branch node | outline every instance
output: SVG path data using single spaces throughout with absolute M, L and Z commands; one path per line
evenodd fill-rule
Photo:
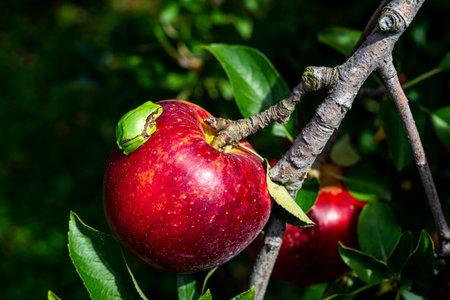
M 332 68 L 326 67 L 317 67 L 311 66 L 307 67 L 302 75 L 302 80 L 304 87 L 307 92 L 316 91 L 325 88 L 329 88 L 336 83 L 339 73 L 339 67 Z
M 399 12 L 394 10 L 390 8 L 384 8 L 378 20 L 378 26 L 381 31 L 393 33 L 405 30 L 406 28 L 406 22 L 404 18 Z

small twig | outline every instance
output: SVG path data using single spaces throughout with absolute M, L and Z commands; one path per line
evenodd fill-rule
M 275 105 L 256 115 L 248 118 L 236 120 L 232 120 L 221 118 L 208 118 L 203 121 L 220 132 L 214 137 L 211 145 L 216 148 L 221 148 L 230 144 L 235 144 L 250 135 L 255 133 L 269 125 L 275 122 L 283 124 L 287 122 L 294 110 L 297 103 L 299 103 L 305 93 L 305 89 L 303 83 L 301 83 L 295 87 L 290 95 Z
M 437 257 L 450 257 L 450 230 L 444 216 L 437 192 L 427 160 L 423 146 L 409 106 L 407 98 L 398 79 L 397 73 L 391 59 L 389 62 L 382 67 L 379 71 L 386 85 L 388 91 L 396 105 L 411 146 L 419 173 L 428 199 L 439 236 L 439 246 L 436 250 Z

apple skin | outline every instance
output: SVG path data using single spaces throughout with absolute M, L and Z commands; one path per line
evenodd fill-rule
M 163 107 L 163 112 L 156 120 L 157 129 L 146 142 L 131 154 L 125 155 L 116 147 L 112 150 L 104 177 L 103 192 L 103 202 L 106 218 L 113 232 L 122 244 L 147 263 L 159 269 L 174 273 L 188 273 L 202 271 L 224 263 L 232 258 L 248 246 L 258 235 L 268 220 L 272 203 L 268 192 L 262 163 L 255 155 L 235 146 L 223 152 L 212 147 L 209 143 L 214 136 L 213 129 L 203 122 L 204 118 L 212 117 L 209 113 L 197 105 L 181 100 L 166 100 L 157 103 Z M 252 148 L 246 141 L 241 141 L 246 147 Z
M 336 278 L 346 272 L 348 268 L 340 257 L 338 250 L 338 241 L 342 242 L 345 246 L 358 248 L 357 224 L 359 215 L 365 204 L 351 196 L 342 185 L 321 187 L 315 206 L 307 214 L 317 225 L 303 228 L 287 225 L 282 245 L 273 270 L 272 276 L 277 279 L 299 285 L 305 286 L 329 281 Z M 250 256 L 255 257 L 262 243 L 262 237 L 254 241 L 249 248 Z

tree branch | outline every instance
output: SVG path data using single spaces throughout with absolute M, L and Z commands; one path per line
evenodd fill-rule
M 324 101 L 317 109 L 312 119 L 295 139 L 293 145 L 270 171 L 270 178 L 285 185 L 293 198 L 302 185 L 308 171 L 346 115 L 363 83 L 373 71 L 382 69 L 385 64 L 391 62 L 391 56 L 394 45 L 400 36 L 408 26 L 425 0 L 406 1 L 398 0 L 392 0 L 375 12 L 371 20 L 377 20 L 377 26 L 372 22 L 367 26 L 364 35 L 361 39 L 361 43 L 346 62 L 336 68 L 316 67 L 307 67 L 302 77 L 302 81 L 288 98 L 292 100 L 288 105 L 295 105 L 305 93 L 321 89 L 327 89 L 327 95 Z M 263 299 L 265 292 L 284 234 L 285 226 L 273 215 L 271 221 L 266 229 L 267 234 L 260 252 L 251 277 L 250 285 L 255 287 L 255 299 Z M 287 121 L 286 113 L 292 112 L 293 108 L 286 109 L 286 98 L 283 104 L 277 104 L 273 110 L 270 108 L 254 118 L 226 122 L 209 120 L 208 123 L 220 130 L 218 145 L 237 142 L 248 135 L 260 129 L 274 121 Z M 222 122 L 225 126 L 216 125 Z
M 450 231 L 444 216 L 437 192 L 427 160 L 423 146 L 412 114 L 408 104 L 408 100 L 404 92 L 398 79 L 397 73 L 391 59 L 388 63 L 383 66 L 379 71 L 386 85 L 388 91 L 396 105 L 411 146 L 419 173 L 426 193 L 438 233 L 439 237 L 439 246 L 436 250 L 436 256 L 450 258 Z

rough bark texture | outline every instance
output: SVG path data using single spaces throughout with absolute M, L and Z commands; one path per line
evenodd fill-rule
M 382 0 L 380 4 L 369 21 L 350 58 L 341 65 L 333 68 L 321 67 L 307 67 L 302 77 L 302 81 L 294 90 L 291 95 L 276 106 L 250 119 L 252 121 L 229 121 L 227 125 L 220 128 L 216 125 L 217 129 L 221 130 L 217 143 L 221 145 L 237 141 L 275 121 L 283 122 L 287 119 L 286 115 L 301 98 L 306 93 L 321 89 L 327 89 L 327 95 L 324 101 L 317 109 L 312 119 L 295 139 L 293 145 L 270 171 L 270 176 L 273 180 L 284 184 L 293 198 L 302 185 L 307 173 L 334 133 L 338 128 L 346 114 L 351 108 L 354 100 L 368 76 L 375 71 L 384 71 L 387 87 L 379 91 L 385 93 L 387 89 L 393 96 L 403 101 L 398 101 L 398 105 L 402 106 L 406 98 L 398 83 L 397 75 L 392 64 L 392 51 L 397 40 L 409 25 L 425 0 L 404 1 L 400 0 Z M 255 299 L 263 299 L 265 292 L 284 234 L 285 225 L 273 215 L 268 227 L 264 244 L 255 264 L 251 278 L 250 285 L 255 287 Z M 449 248 L 448 237 L 448 227 L 443 216 L 439 211 L 437 194 L 423 153 L 423 149 L 412 146 L 415 154 L 424 185 L 433 187 L 426 190 L 430 201 L 437 227 L 442 229 L 440 234 L 444 239 L 444 248 Z M 405 127 L 413 132 L 415 128 L 414 122 L 407 121 Z M 234 123 L 247 125 L 228 126 Z M 244 131 L 236 127 L 244 127 Z M 214 122 L 210 121 L 213 126 Z

